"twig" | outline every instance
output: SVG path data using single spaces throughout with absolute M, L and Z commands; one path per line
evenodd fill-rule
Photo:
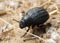
M 55 5 L 55 2 L 53 6 L 57 9 L 49 13 L 51 15 L 55 13 L 55 12 L 60 13 L 58 10 L 58 8 L 56 4 Z
M 41 5 L 40 7 L 42 7 L 48 3 L 50 3 L 52 1 L 50 0 L 46 2 Z
M 39 39 L 35 37 L 30 37 L 32 38 L 27 38 L 23 40 L 24 42 L 28 40 Z
M 51 15 L 55 13 L 56 12 L 58 11 L 56 10 L 53 11 L 49 13 Z

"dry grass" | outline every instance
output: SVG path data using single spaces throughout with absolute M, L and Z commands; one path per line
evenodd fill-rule
M 0 43 L 60 43 L 60 1 L 59 0 L 32 0 L 32 1 L 31 0 L 0 0 Z M 30 9 L 34 7 L 42 7 L 45 8 L 49 12 L 50 18 L 46 23 L 49 23 L 50 22 L 52 24 L 52 26 L 48 28 L 45 28 L 49 30 L 46 33 L 43 34 L 43 33 L 37 31 L 35 31 L 35 34 L 30 33 L 32 31 L 28 32 L 28 34 L 23 38 L 20 37 L 26 32 L 27 27 L 23 29 L 21 29 L 19 28 L 19 23 L 15 22 L 15 21 L 13 21 L 13 18 L 19 21 L 20 21 L 24 14 L 24 11 L 26 13 Z M 28 40 L 26 41 L 25 42 L 23 40 L 25 40 L 26 38 L 28 38 Z M 29 38 L 31 38 L 31 36 L 34 36 L 34 37 L 32 37 L 32 39 L 29 39 Z M 35 34 L 38 34 L 38 35 L 35 35 Z M 38 36 L 38 35 L 40 35 Z M 36 29 L 37 30 L 37 29 Z M 39 34 L 38 34 L 39 33 Z M 34 39 L 33 39 L 34 38 Z M 35 39 L 36 38 L 36 39 Z

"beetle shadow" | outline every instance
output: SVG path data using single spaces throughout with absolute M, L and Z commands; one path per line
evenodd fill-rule
M 49 29 L 50 26 L 51 28 L 51 23 L 46 23 L 48 24 L 42 24 L 42 25 L 38 27 L 34 27 L 33 30 L 33 34 L 35 34 L 35 35 L 39 36 L 46 33 Z

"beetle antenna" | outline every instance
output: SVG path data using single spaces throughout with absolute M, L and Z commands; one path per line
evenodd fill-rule
M 15 21 L 19 23 L 20 22 L 15 19 L 12 19 Z

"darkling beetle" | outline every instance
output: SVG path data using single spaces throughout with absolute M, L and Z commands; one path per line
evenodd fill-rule
M 27 11 L 26 15 L 22 17 L 21 21 L 19 22 L 19 26 L 22 30 L 24 27 L 28 27 L 28 28 L 27 32 L 22 36 L 25 36 L 29 30 L 31 25 L 32 25 L 32 29 L 36 24 L 38 26 L 43 24 L 49 19 L 49 15 L 47 11 L 43 8 L 39 7 L 34 7 L 36 8 L 33 8 L 28 11 Z

